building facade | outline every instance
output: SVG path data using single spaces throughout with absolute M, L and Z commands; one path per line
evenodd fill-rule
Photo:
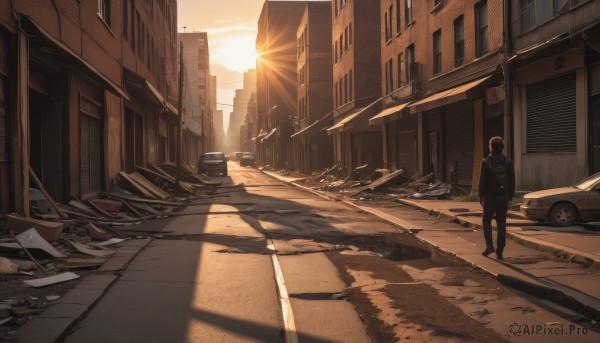
M 176 75 L 176 1 L 123 2 L 121 6 L 110 6 L 110 1 L 102 0 L 81 2 L 40 0 L 24 2 L 1 2 L 0 7 L 0 89 L 2 110 L 0 116 L 0 212 L 14 211 L 29 215 L 28 191 L 30 186 L 30 170 L 34 172 L 54 199 L 63 203 L 73 197 L 85 199 L 111 188 L 119 170 L 131 170 L 138 165 L 168 160 L 173 156 L 172 146 L 178 117 L 175 108 L 165 100 L 176 95 L 176 80 L 169 75 Z
M 265 131 L 264 135 L 259 134 L 261 147 L 260 151 L 265 151 L 261 159 L 264 163 L 276 168 L 293 167 L 293 148 L 291 135 L 293 134 L 293 119 L 298 113 L 297 103 L 296 34 L 297 29 L 304 12 L 307 1 L 273 1 L 267 0 L 264 4 L 259 18 L 256 48 L 259 55 L 257 62 L 257 90 L 258 132 Z
M 487 140 L 492 136 L 508 136 L 506 111 L 503 62 L 507 59 L 503 38 L 505 21 L 503 1 L 491 2 L 484 0 L 469 0 L 452 2 L 438 1 L 382 0 L 381 5 L 382 82 L 383 110 L 371 120 L 372 125 L 382 125 L 384 140 L 383 148 L 387 169 L 405 169 L 409 175 L 420 175 L 432 173 L 436 179 L 442 180 L 468 191 L 476 188 L 480 161 L 488 153 Z
M 185 68 L 183 106 L 185 127 L 184 134 L 184 159 L 192 165 L 196 165 L 199 155 L 210 150 L 210 142 L 213 140 L 212 135 L 212 127 L 211 80 L 209 62 L 210 61 L 208 43 L 208 36 L 206 32 L 180 32 L 177 36 L 179 41 L 183 46 L 183 60 Z
M 230 151 L 247 151 L 244 147 L 245 140 L 241 139 L 240 128 L 243 125 L 247 115 L 248 103 L 252 94 L 256 91 L 256 70 L 251 69 L 243 73 L 243 88 L 235 90 L 235 96 L 233 100 L 233 110 L 231 113 L 229 123 L 227 138 L 229 148 L 227 149 Z
M 333 82 L 331 38 L 332 23 L 331 14 L 332 9 L 331 1 L 316 1 L 307 3 L 305 11 L 296 34 L 297 44 L 297 92 L 298 114 L 294 119 L 294 132 L 292 136 L 295 148 L 295 168 L 307 174 L 330 167 L 333 157 L 333 148 L 332 139 L 327 134 L 325 127 L 333 125 L 333 95 L 331 86 Z
M 368 119 L 381 109 L 380 90 L 381 77 L 380 68 L 381 63 L 380 28 L 380 0 L 333 0 L 332 8 L 333 94 L 333 113 L 334 125 L 326 130 L 333 137 L 334 149 L 334 163 L 343 165 L 348 172 L 360 165 L 367 164 L 369 171 L 383 167 L 382 137 L 380 128 L 369 125 Z

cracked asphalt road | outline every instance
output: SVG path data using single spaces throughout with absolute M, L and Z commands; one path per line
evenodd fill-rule
M 337 202 L 328 201 L 287 186 L 253 169 L 239 167 L 230 161 L 230 177 L 221 178 L 228 187 L 217 188 L 212 201 L 198 200 L 178 217 L 144 223 L 140 230 L 164 232 L 163 238 L 155 240 L 136 257 L 106 294 L 67 338 L 67 342 L 177 342 L 284 341 L 284 323 L 271 256 L 273 251 L 277 253 L 293 313 L 295 331 L 300 342 L 345 342 L 446 341 L 467 342 L 532 341 L 532 337 L 514 336 L 509 333 L 509 326 L 517 317 L 520 323 L 557 323 L 580 320 L 577 315 L 547 303 L 536 302 L 501 285 L 493 279 L 430 247 L 392 226 Z M 422 220 L 418 212 L 407 209 L 407 219 Z M 542 337 L 546 343 L 554 338 Z M 454 224 L 442 223 L 447 229 Z M 272 241 L 275 250 L 268 248 Z

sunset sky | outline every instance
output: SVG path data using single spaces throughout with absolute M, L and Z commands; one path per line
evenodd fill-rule
M 243 71 L 255 67 L 255 43 L 257 31 L 257 24 L 264 0 L 178 0 L 178 31 L 183 33 L 185 25 L 185 32 L 208 32 L 211 73 L 217 76 L 218 89 L 217 94 L 217 102 L 221 104 L 232 104 L 235 90 L 242 87 Z M 224 114 L 224 127 L 226 131 L 231 110 L 232 106 L 218 105 L 218 109 L 222 109 Z
M 211 73 L 217 76 L 218 91 L 217 96 L 217 102 L 223 104 L 232 104 L 235 89 L 243 87 L 242 72 L 251 68 L 255 68 L 255 42 L 257 31 L 257 23 L 264 0 L 178 0 L 178 31 L 183 33 L 185 25 L 185 32 L 208 32 Z M 229 114 L 232 110 L 232 106 L 218 105 L 218 109 L 222 109 L 224 114 L 224 127 L 226 131 L 229 118 Z

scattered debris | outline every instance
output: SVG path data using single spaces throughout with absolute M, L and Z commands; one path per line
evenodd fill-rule
M 14 242 L 4 242 L 0 243 L 0 249 L 15 250 L 21 250 L 21 245 L 31 252 L 33 251 L 37 252 L 41 252 L 52 257 L 59 258 L 65 258 L 66 256 L 55 248 L 39 235 L 35 228 L 32 228 L 16 236 L 19 243 Z
M 19 266 L 8 259 L 3 257 L 0 257 L 0 274 L 13 274 L 18 272 L 19 268 Z
M 37 288 L 64 282 L 70 281 L 76 279 L 80 277 L 79 275 L 72 272 L 67 272 L 48 277 L 31 280 L 24 280 L 25 283 L 33 287 Z

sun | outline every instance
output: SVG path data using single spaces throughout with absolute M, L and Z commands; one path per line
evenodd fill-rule
M 256 64 L 256 60 L 258 56 L 256 52 L 255 43 L 256 35 L 245 34 L 243 35 L 229 35 L 221 37 L 213 41 L 212 48 L 210 53 L 212 62 L 218 63 L 230 70 L 240 72 L 255 68 Z

